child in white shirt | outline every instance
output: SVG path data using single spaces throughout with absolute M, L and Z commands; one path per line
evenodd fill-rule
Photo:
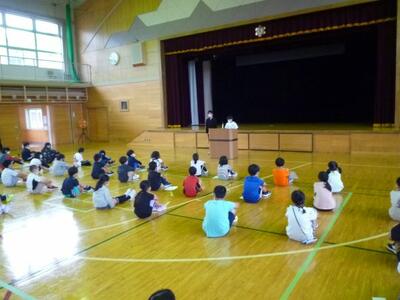
M 39 175 L 39 170 L 38 166 L 34 165 L 33 165 L 29 167 L 30 172 L 31 172 L 28 176 L 26 182 L 26 186 L 29 193 L 34 194 L 41 194 L 46 192 L 47 191 L 54 191 L 57 187 L 52 184 L 51 180 L 44 178 Z
M 86 160 L 84 160 L 83 155 L 83 153 L 85 149 L 81 147 L 82 148 L 79 148 L 77 153 L 74 154 L 73 158 L 73 162 L 74 166 L 80 168 L 78 167 L 85 166 L 91 166 L 91 165 L 90 161 Z
M 390 192 L 391 203 L 391 207 L 389 210 L 389 216 L 394 220 L 400 222 L 400 177 L 396 179 L 397 189 Z
M 234 119 L 233 118 L 232 116 L 228 116 L 227 119 L 227 123 L 225 125 L 225 129 L 237 129 L 239 128 L 236 122 L 232 120 Z
M 299 190 L 295 190 L 291 196 L 293 204 L 287 208 L 286 215 L 288 220 L 288 224 L 286 228 L 286 232 L 289 238 L 303 243 L 304 244 L 310 244 L 316 242 L 317 238 L 315 237 L 314 232 L 317 227 L 317 211 L 313 208 L 305 207 L 305 196 L 303 192 Z
M 199 154 L 197 153 L 195 153 L 192 155 L 192 159 L 189 166 L 197 168 L 196 169 L 196 173 L 195 175 L 199 177 L 202 176 L 207 176 L 208 174 L 208 170 L 207 170 L 205 162 L 199 159 Z
M 343 190 L 344 186 L 344 185 L 341 178 L 342 169 L 339 167 L 337 162 L 335 161 L 330 161 L 328 164 L 328 168 L 327 172 L 329 175 L 328 183 L 329 183 L 332 189 L 332 193 L 339 193 Z
M 167 171 L 168 169 L 168 168 L 164 163 L 160 156 L 160 155 L 159 151 L 153 151 L 151 155 L 151 158 L 149 162 L 150 162 L 154 161 L 157 165 L 156 171 L 159 172 L 163 171 Z

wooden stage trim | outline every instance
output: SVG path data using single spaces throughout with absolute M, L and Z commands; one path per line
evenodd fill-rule
M 239 150 L 289 151 L 302 152 L 329 153 L 400 153 L 400 132 L 345 131 L 324 131 L 316 130 L 292 131 L 288 130 L 282 131 L 273 131 L 257 130 L 249 131 L 247 130 L 238 132 L 238 146 Z M 177 130 L 162 129 L 158 130 L 149 130 L 144 132 L 133 140 L 129 145 L 136 146 L 151 146 L 181 148 L 208 148 L 208 140 L 207 135 L 204 131 L 188 130 Z

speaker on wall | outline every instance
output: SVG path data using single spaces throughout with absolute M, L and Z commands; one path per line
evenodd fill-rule
M 144 52 L 144 43 L 139 41 L 140 42 L 133 43 L 132 53 L 133 57 L 133 66 L 136 67 L 145 65 Z

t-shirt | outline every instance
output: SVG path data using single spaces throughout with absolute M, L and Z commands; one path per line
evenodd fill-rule
M 225 125 L 225 129 L 237 129 L 239 128 L 236 122 L 234 121 L 230 122 L 227 122 Z
M 273 170 L 273 176 L 274 184 L 277 186 L 288 186 L 289 184 L 289 169 L 287 168 L 276 168 L 274 169 Z
M 104 163 L 100 162 L 94 162 L 91 175 L 93 179 L 99 179 L 101 175 L 105 174 L 105 170 L 104 172 L 103 168 L 105 165 Z
M 197 160 L 195 164 L 194 160 L 191 160 L 190 166 L 196 168 L 196 174 L 194 175 L 199 176 L 203 175 L 203 170 L 205 163 L 205 162 L 201 160 Z
M 81 167 L 81 163 L 83 160 L 83 155 L 81 153 L 77 152 L 78 153 L 75 153 L 73 157 L 74 163 L 75 166 L 77 167 Z
M 63 182 L 61 190 L 64 196 L 74 197 L 73 193 L 72 192 L 75 187 L 79 186 L 79 180 L 73 177 L 67 177 Z
M 140 161 L 135 158 L 137 157 L 129 156 L 128 157 L 128 165 L 135 169 L 139 168 L 142 164 Z
M 18 172 L 10 168 L 6 168 L 2 171 L 1 176 L 1 180 L 4 185 L 4 186 L 9 187 L 15 186 L 17 184 L 18 180 Z
M 40 181 L 41 181 L 41 177 L 39 175 L 32 173 L 31 173 L 27 176 L 26 185 L 28 192 L 33 192 L 37 186 Z
M 245 202 L 253 203 L 257 203 L 260 199 L 260 194 L 263 184 L 264 186 L 264 181 L 258 177 L 256 176 L 247 176 L 245 179 L 243 193 L 243 198 Z
M 317 209 L 326 210 L 331 210 L 335 208 L 336 206 L 336 202 L 332 194 L 333 193 L 326 188 L 325 187 L 325 183 L 323 182 L 318 182 L 314 183 L 314 204 L 313 204 Z
M 105 186 L 102 186 L 101 188 L 96 191 L 93 192 L 92 200 L 95 208 L 101 208 L 99 209 L 106 208 L 111 208 L 115 207 L 115 202 L 114 202 L 109 189 Z
M 27 148 L 23 148 L 21 155 L 23 160 L 25 161 L 29 160 L 32 156 L 32 154 L 31 150 Z
M 34 165 L 40 167 L 42 164 L 41 160 L 37 158 L 33 158 L 30 162 L 29 166 L 33 166 Z
M 150 216 L 151 216 L 153 208 L 155 202 L 154 197 L 154 195 L 150 193 L 141 191 L 136 195 L 134 203 L 134 213 L 140 218 L 146 218 Z
M 130 166 L 125 164 L 118 166 L 118 177 L 120 182 L 127 182 L 129 180 L 128 173 L 134 171 L 134 170 L 135 169 Z
M 310 240 L 314 238 L 314 232 L 311 220 L 312 221 L 317 220 L 317 213 L 314 208 L 304 207 L 305 213 L 303 213 L 303 209 L 292 205 L 287 208 L 286 215 L 288 220 L 288 224 L 286 228 L 286 232 L 289 238 L 298 241 L 302 242 L 306 240 Z
M 399 222 L 400 222 L 400 191 L 391 191 L 390 194 L 391 202 L 391 206 L 389 210 L 389 214 L 391 218 Z
M 229 179 L 232 172 L 232 169 L 230 165 L 225 165 L 221 166 L 219 165 L 217 170 L 217 174 L 218 178 L 223 180 L 227 180 Z
M 342 191 L 344 187 L 344 185 L 341 179 L 341 173 L 337 170 L 334 171 L 330 171 L 329 174 L 328 183 L 331 185 L 333 194 L 334 193 L 337 193 Z
M 150 182 L 151 190 L 154 191 L 158 190 L 161 186 L 161 174 L 156 171 L 149 171 L 148 176 L 148 181 Z
M 161 158 L 157 159 L 155 159 L 151 158 L 149 162 L 153 162 L 153 160 L 156 164 L 157 165 L 156 169 L 159 173 L 161 171 L 162 163 L 163 165 L 163 160 Z
M 206 133 L 208 133 L 210 128 L 217 128 L 217 120 L 214 118 L 210 119 L 212 118 L 207 118 L 206 121 Z
M 66 170 L 69 168 L 66 162 L 61 160 L 56 160 L 53 162 L 52 171 L 53 175 L 56 176 L 64 176 Z
M 184 190 L 183 190 L 185 195 L 189 197 L 195 197 L 197 194 L 200 187 L 200 185 L 198 177 L 194 176 L 189 176 L 187 177 L 186 177 L 183 183 Z
M 220 237 L 225 235 L 229 232 L 230 228 L 229 217 L 229 212 L 235 208 L 235 203 L 229 201 L 221 200 L 211 200 L 204 203 L 205 211 L 205 217 L 203 221 L 203 229 L 208 237 Z

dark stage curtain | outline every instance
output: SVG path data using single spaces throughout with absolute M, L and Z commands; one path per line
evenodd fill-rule
M 202 61 L 198 60 L 200 61 L 196 61 L 196 78 L 197 92 L 198 108 L 199 120 L 199 124 L 204 124 L 205 122 L 204 101 L 204 96 L 203 75 L 203 68 Z

